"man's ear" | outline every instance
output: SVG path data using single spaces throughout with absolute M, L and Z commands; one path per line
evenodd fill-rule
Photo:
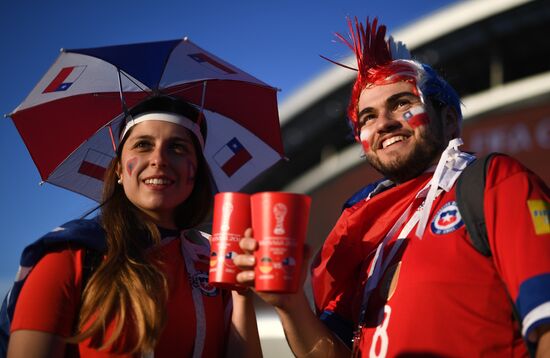
M 460 130 L 461 132 L 460 124 L 460 120 L 459 115 L 454 107 L 450 106 L 446 106 L 442 111 L 442 118 L 444 125 L 444 132 L 445 138 L 449 140 L 460 137 Z

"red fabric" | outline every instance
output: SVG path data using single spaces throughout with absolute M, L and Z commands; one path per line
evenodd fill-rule
M 491 189 L 485 191 L 485 204 L 484 209 L 489 238 L 493 238 L 490 243 L 498 273 L 508 285 L 512 299 L 516 301 L 518 294 L 518 287 L 524 280 L 544 272 L 540 268 L 546 268 L 546 272 L 550 272 L 548 268 L 550 264 L 550 233 L 536 235 L 532 216 L 525 198 L 532 200 L 544 200 L 546 204 L 550 202 L 550 193 L 547 186 L 544 191 L 542 181 L 531 172 L 525 172 L 521 166 L 516 162 L 501 160 L 492 161 L 490 174 L 495 173 L 505 173 L 505 175 L 488 175 L 487 183 Z M 548 226 L 548 212 L 545 220 Z M 529 255 L 521 255 L 526 251 Z
M 116 93 L 102 93 L 102 100 L 101 105 L 97 105 L 97 97 L 86 94 L 74 96 L 44 103 L 39 106 L 24 109 L 12 115 L 12 119 L 40 173 L 41 179 L 46 180 L 55 169 L 77 148 L 106 124 L 104 120 L 114 118 L 121 113 L 120 96 L 117 91 Z M 129 109 L 148 95 L 145 91 L 138 93 L 125 93 L 126 103 Z M 83 108 L 93 109 L 84 112 Z
M 274 126 L 279 122 L 273 117 L 278 117 L 277 103 L 274 99 L 277 94 L 273 88 L 269 87 L 264 87 L 253 84 L 240 81 L 228 81 L 232 82 L 230 88 L 227 81 L 208 81 L 207 88 L 207 94 L 204 106 L 209 110 L 220 113 L 236 122 L 253 133 L 260 139 L 280 154 L 284 156 L 284 150 L 281 135 L 278 127 Z M 178 96 L 187 101 L 193 103 L 201 103 L 202 99 L 202 86 L 190 85 L 187 83 L 182 85 L 170 87 L 169 92 L 178 94 Z M 228 93 L 233 94 L 228 98 Z M 251 102 L 249 98 L 255 98 Z
M 21 329 L 39 330 L 66 337 L 71 335 L 75 317 L 80 302 L 81 250 L 65 250 L 58 253 L 49 254 L 42 259 L 30 274 L 20 294 L 11 328 L 12 332 Z M 195 336 L 196 317 L 187 272 L 180 248 L 180 239 L 175 239 L 160 248 L 164 263 L 162 269 L 168 280 L 170 291 L 170 296 L 166 306 L 167 312 L 167 322 L 155 351 L 155 358 L 180 356 L 185 357 L 192 356 Z M 230 301 L 230 293 L 226 291 L 220 291 L 214 296 L 202 295 L 206 314 L 206 339 L 203 353 L 204 357 L 223 356 L 227 325 L 225 321 L 225 311 Z M 128 355 L 120 355 L 110 352 L 100 352 L 87 347 L 87 340 L 77 346 L 81 357 L 132 357 Z M 196 263 L 196 269 L 208 273 L 208 261 Z M 122 343 L 129 339 L 127 332 L 122 338 Z
M 12 332 L 18 329 L 25 329 L 51 332 L 66 337 L 72 334 L 75 314 L 80 303 L 81 284 L 81 250 L 73 250 L 67 249 L 62 251 L 48 254 L 35 267 L 27 279 L 18 299 L 11 327 Z
M 418 192 L 431 178 L 431 174 L 426 174 L 399 186 L 399 190 L 392 189 L 381 193 L 368 202 L 368 205 L 363 201 L 345 210 L 334 228 L 326 240 L 322 249 L 317 256 L 312 273 L 314 278 L 313 285 L 316 308 L 320 312 L 335 304 L 334 299 L 341 295 L 356 295 L 358 280 L 365 258 L 372 259 L 374 251 L 389 229 L 410 204 Z M 343 317 L 351 320 L 356 316 L 347 311 Z M 351 286 L 349 280 L 353 280 Z M 350 293 L 345 293 L 347 289 Z M 347 309 L 352 309 L 348 305 Z
M 463 225 L 458 224 L 448 232 L 440 232 L 432 224 L 445 222 L 445 218 L 437 215 L 456 200 L 455 191 L 443 192 L 434 203 L 423 239 L 407 239 L 385 273 L 369 301 L 366 326 L 362 331 L 361 352 L 364 357 L 372 353 L 382 356 L 419 355 L 450 356 L 519 357 L 527 354 L 512 313 L 512 308 L 506 290 L 516 301 L 520 285 L 527 280 L 550 274 L 550 234 L 535 235 L 532 218 L 525 202 L 531 199 L 550 201 L 549 193 L 533 174 L 508 157 L 498 157 L 493 160 L 488 175 L 484 206 L 492 258 L 484 257 L 474 249 Z M 426 181 L 425 177 L 415 179 L 379 194 L 370 200 L 345 211 L 325 243 L 314 266 L 312 281 L 316 306 L 319 313 L 325 310 L 332 311 L 356 327 L 368 268 L 372 262 L 374 249 Z

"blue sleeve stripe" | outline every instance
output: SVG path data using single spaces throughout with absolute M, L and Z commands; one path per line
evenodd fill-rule
M 335 334 L 351 349 L 353 342 L 352 343 L 353 335 L 353 324 L 345 320 L 336 314 L 332 311 L 325 310 L 319 317 L 322 322 Z
M 546 302 L 550 301 L 550 274 L 540 274 L 542 275 L 535 276 L 523 282 L 520 286 L 518 296 L 515 303 L 521 318 L 523 319 L 535 308 Z
M 522 334 L 528 339 L 532 341 L 531 332 L 541 323 L 550 321 L 550 274 L 543 274 L 531 278 L 523 282 L 520 286 L 519 293 L 516 302 L 517 309 L 522 321 Z
M 538 338 L 534 333 L 534 329 L 540 325 L 550 323 L 550 301 L 537 307 L 527 314 L 522 323 L 522 334 L 528 341 L 532 342 L 536 342 Z

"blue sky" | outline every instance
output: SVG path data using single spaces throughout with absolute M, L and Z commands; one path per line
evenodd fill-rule
M 77 1 L 58 0 L 44 1 L 19 0 L 0 2 L 0 46 L 3 50 L 0 59 L 0 111 L 4 114 L 10 113 L 26 96 L 57 57 L 61 48 L 80 48 L 149 41 L 176 39 L 187 36 L 198 45 L 275 87 L 280 88 L 279 103 L 303 85 L 333 65 L 320 58 L 319 53 L 336 60 L 349 54 L 343 45 L 334 42 L 334 31 L 346 33 L 345 16 L 364 18 L 376 16 L 389 27 L 390 32 L 455 1 L 451 0 L 408 1 L 398 0 L 285 0 L 271 1 L 173 0 L 167 1 L 115 0 Z M 40 177 L 11 120 L 0 118 L 0 152 L 4 157 L 0 179 L 0 222 L 3 234 L 0 240 L 0 295 L 4 293 L 15 274 L 21 249 L 59 224 L 80 216 L 94 206 L 94 202 L 49 184 L 39 185 Z

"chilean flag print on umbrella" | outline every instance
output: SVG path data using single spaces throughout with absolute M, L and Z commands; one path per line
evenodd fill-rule
M 193 104 L 203 112 L 207 123 L 207 135 L 204 152 L 218 191 L 237 191 L 284 156 L 277 108 L 276 89 L 199 47 L 186 38 L 176 40 L 70 50 L 62 50 L 55 62 L 27 97 L 10 115 L 44 181 L 76 192 L 100 202 L 104 171 L 115 154 L 115 148 L 118 144 L 118 130 L 127 110 L 151 96 L 162 94 L 177 97 Z

